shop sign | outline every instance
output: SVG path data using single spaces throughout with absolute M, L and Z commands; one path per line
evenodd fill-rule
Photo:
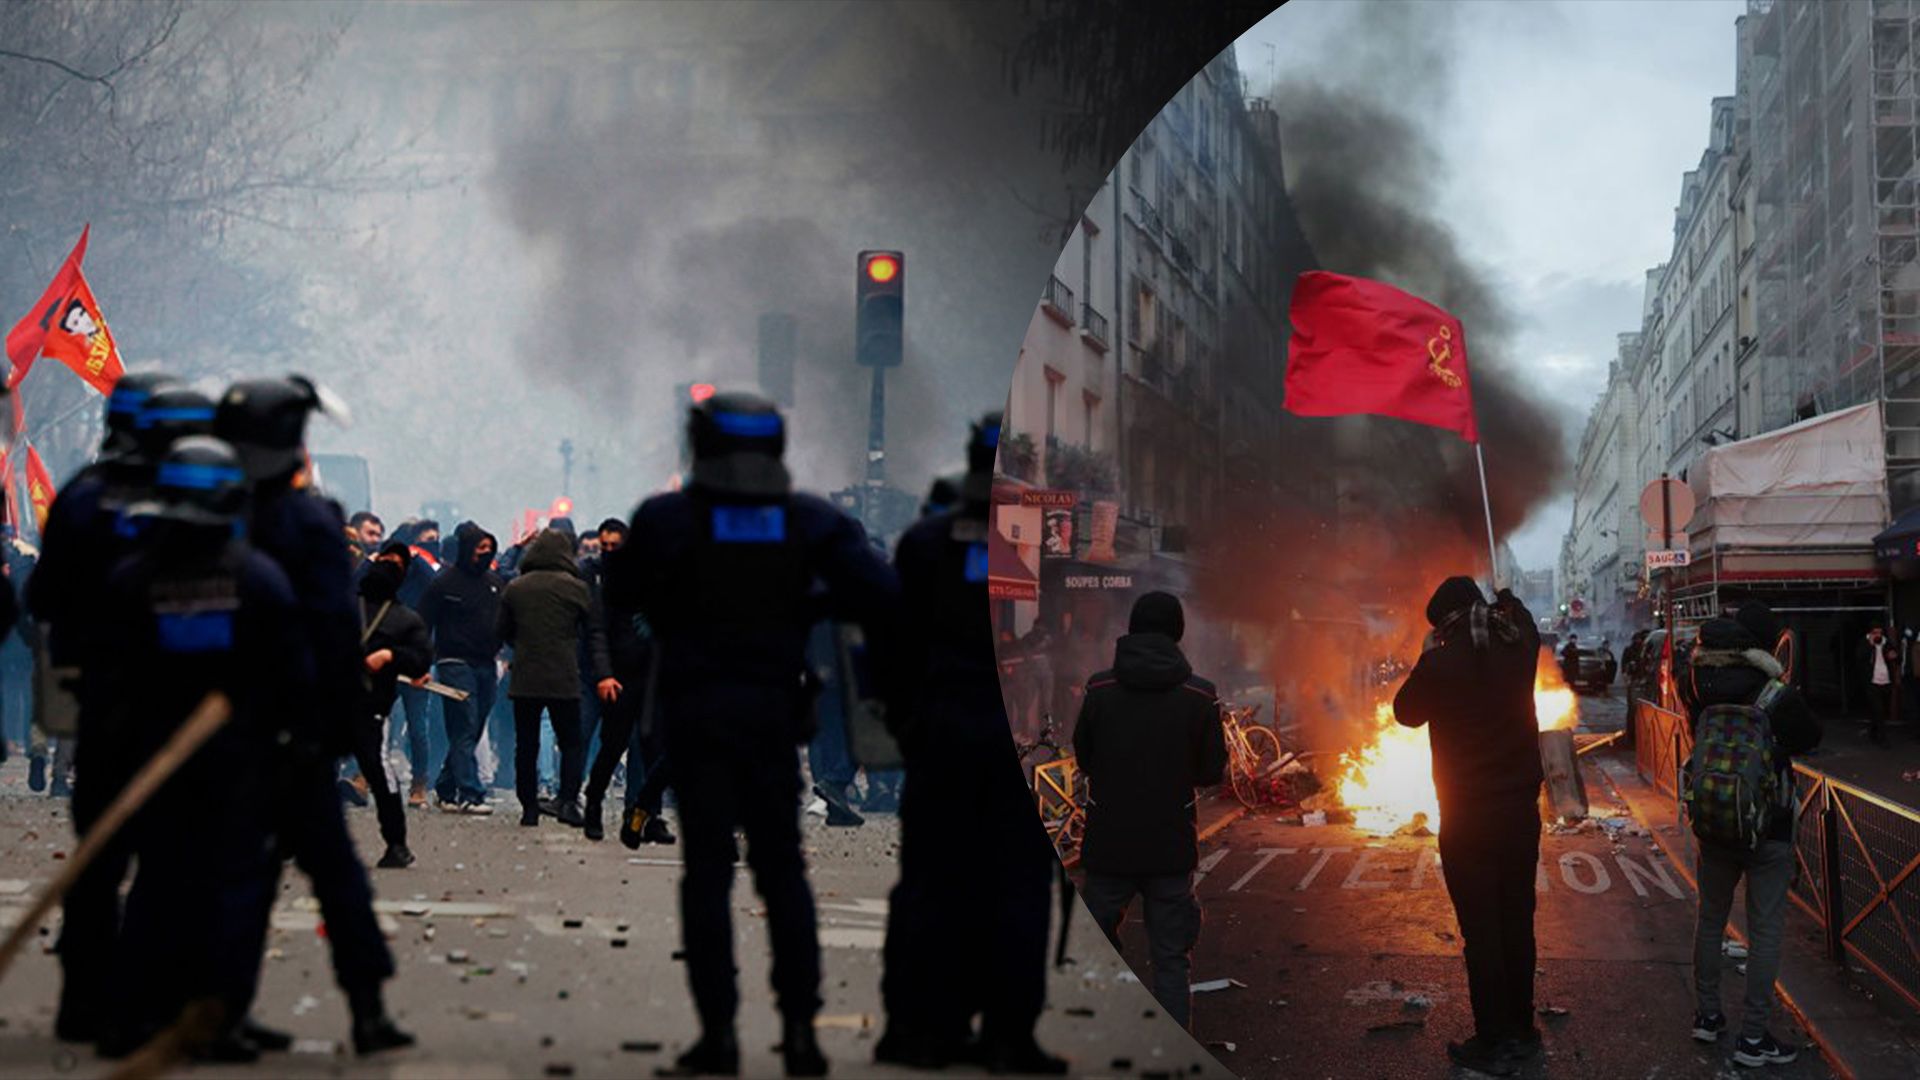
M 1051 510 L 1056 509 L 1070 510 L 1078 504 L 1078 493 L 1073 491 L 1041 489 L 1020 491 L 1020 505 L 1026 507 L 1040 507 Z
M 1079 575 L 1065 575 L 1062 580 L 1064 588 L 1079 590 L 1106 589 L 1133 589 L 1133 574 L 1081 574 Z

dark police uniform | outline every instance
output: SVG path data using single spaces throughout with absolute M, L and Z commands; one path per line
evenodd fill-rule
M 1055 1072 L 1062 1065 L 1040 1053 L 1031 1036 L 1044 1004 L 1049 902 L 1057 861 L 1022 779 L 998 681 L 987 591 L 986 505 L 983 497 L 964 508 L 922 518 L 900 540 L 895 560 L 901 583 L 901 625 L 891 638 L 887 665 L 893 673 L 887 712 L 905 758 L 906 776 L 901 808 L 901 877 L 891 896 L 882 986 L 889 1031 L 876 1053 L 881 1061 L 939 1067 L 961 1055 L 972 1033 L 972 1016 L 983 1013 L 980 1048 L 991 1066 Z
M 821 1003 L 814 904 L 800 848 L 798 745 L 809 737 L 810 695 L 803 690 L 808 629 L 820 612 L 809 596 L 816 579 L 825 585 L 830 602 L 862 622 L 886 618 L 895 599 L 896 583 L 857 523 L 817 496 L 781 492 L 787 480 L 777 458 L 784 439 L 771 405 L 743 415 L 731 411 L 736 395 L 717 395 L 702 416 L 721 425 L 721 435 L 759 449 L 757 482 L 728 487 L 725 466 L 710 472 L 696 437 L 694 481 L 687 490 L 649 498 L 634 513 L 628 542 L 605 559 L 608 607 L 642 613 L 654 630 L 660 661 L 657 706 L 664 725 L 685 848 L 681 896 L 682 931 L 690 985 L 708 1043 L 730 1043 L 737 1002 L 730 910 L 735 828 L 746 831 L 749 864 L 766 907 L 773 954 L 772 981 L 787 1028 L 788 1068 L 793 1071 L 796 1039 L 813 1047 L 811 1022 Z
M 208 694 L 218 691 L 230 699 L 233 717 L 146 803 L 127 828 L 138 870 L 128 899 L 119 960 L 125 965 L 106 997 L 115 1031 L 102 1033 L 103 1053 L 124 1052 L 171 1023 L 186 1004 L 210 999 L 221 1007 L 222 1032 L 213 1037 L 250 1055 L 258 1049 L 231 1038 L 243 1020 L 261 959 L 255 915 L 270 906 L 274 846 L 266 806 L 271 798 L 270 760 L 280 714 L 311 687 L 311 668 L 293 624 L 293 590 L 278 566 L 233 537 L 230 525 L 160 521 L 141 551 L 122 562 L 99 592 L 105 631 L 95 700 L 119 749 L 133 762 L 151 759 Z M 189 481 L 217 467 L 185 466 Z M 182 441 L 221 446 L 207 438 Z

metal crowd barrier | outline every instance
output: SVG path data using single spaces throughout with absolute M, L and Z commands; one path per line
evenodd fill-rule
M 1796 762 L 1798 806 L 1795 841 L 1798 869 L 1789 898 L 1823 929 L 1829 958 L 1872 971 L 1911 1006 L 1920 1010 L 1920 812 Z M 1692 747 L 1691 731 L 1685 717 L 1640 699 L 1633 703 L 1638 773 L 1664 797 L 1678 801 L 1680 771 Z M 1697 841 L 1684 822 L 1675 832 L 1676 860 L 1691 878 Z

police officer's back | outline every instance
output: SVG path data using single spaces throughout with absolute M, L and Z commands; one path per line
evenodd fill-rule
M 1032 1035 L 1045 1000 L 1046 943 L 1052 878 L 1059 867 L 1021 777 L 1000 689 L 986 585 L 988 514 L 1000 419 L 996 412 L 975 426 L 958 508 L 927 515 L 903 534 L 895 558 L 901 581 L 900 618 L 879 645 L 887 684 L 887 716 L 905 757 L 900 881 L 891 895 L 882 994 L 888 1017 L 886 1035 L 875 1049 L 878 1062 L 916 1067 L 937 1067 L 976 1056 L 997 1072 L 1063 1073 L 1066 1063 L 1039 1050 Z M 977 1044 L 971 1026 L 975 1014 L 983 1016 Z
M 729 913 L 735 826 L 745 828 L 755 881 L 766 903 L 788 1075 L 820 1075 L 826 1068 L 811 1027 L 819 1006 L 819 956 L 813 903 L 799 846 L 799 744 L 808 738 L 810 695 L 804 690 L 805 642 L 819 612 L 808 596 L 816 579 L 826 584 L 830 604 L 866 622 L 886 616 L 897 593 L 891 572 L 871 549 L 860 526 L 819 497 L 795 492 L 783 463 L 784 423 L 772 404 L 746 394 L 718 394 L 691 410 L 688 432 L 693 464 L 687 489 L 647 499 L 634 514 L 627 543 L 605 559 L 607 605 L 615 612 L 639 612 L 653 628 L 661 662 L 657 706 L 663 720 L 679 798 L 685 870 L 681 896 L 685 960 L 704 1036 L 675 1066 L 680 1073 L 733 1073 L 740 1067 L 733 1027 L 737 1004 Z

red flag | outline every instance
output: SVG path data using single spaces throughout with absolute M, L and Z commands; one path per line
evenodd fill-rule
M 46 356 L 62 362 L 102 394 L 109 394 L 124 371 L 117 347 L 81 269 L 90 227 L 83 234 L 35 308 L 15 325 L 7 337 L 7 352 L 13 366 L 8 382 L 9 388 L 17 386 L 39 356 Z
M 0 525 L 17 529 L 17 519 L 14 513 L 13 476 L 9 451 L 0 447 Z
M 25 466 L 28 489 L 28 498 L 33 511 L 37 532 L 44 530 L 49 511 L 55 496 L 55 488 L 46 467 L 32 444 L 28 442 Z
M 1453 430 L 1469 442 L 1478 442 L 1462 323 L 1453 314 L 1396 288 L 1374 281 L 1319 270 L 1299 275 L 1291 303 L 1292 334 L 1285 384 L 1285 409 L 1301 416 L 1384 415 Z

